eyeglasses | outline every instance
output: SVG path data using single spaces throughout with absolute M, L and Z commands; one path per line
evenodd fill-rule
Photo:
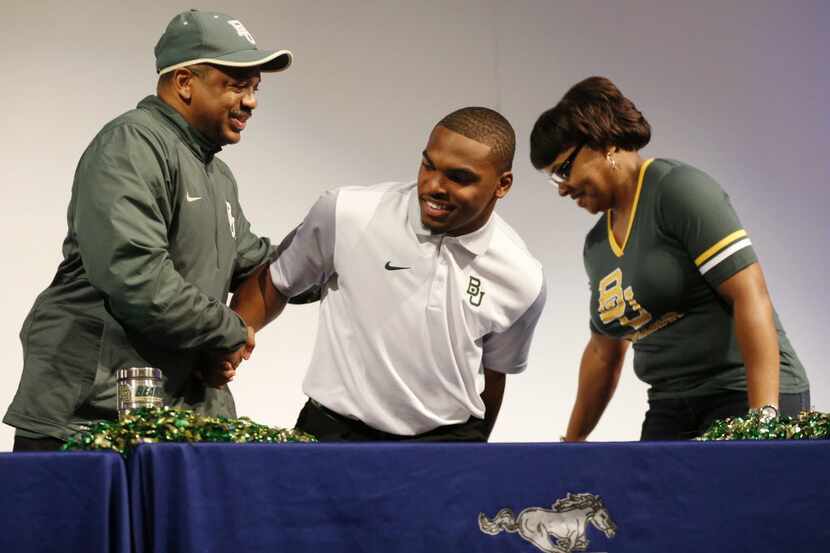
M 584 143 L 575 148 L 574 150 L 568 158 L 563 162 L 549 175 L 549 179 L 552 184 L 557 187 L 568 180 L 575 159 L 585 144 Z

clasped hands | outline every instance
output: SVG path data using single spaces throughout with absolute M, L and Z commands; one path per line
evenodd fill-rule
M 246 343 L 233 352 L 221 352 L 217 351 L 206 353 L 202 358 L 202 362 L 196 370 L 196 376 L 208 386 L 215 388 L 220 388 L 232 380 L 236 374 L 236 370 L 243 360 L 249 359 L 255 347 L 255 333 L 253 327 L 247 326 L 247 334 Z

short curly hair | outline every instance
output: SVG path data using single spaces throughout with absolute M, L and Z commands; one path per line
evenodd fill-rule
M 459 109 L 445 116 L 436 126 L 440 126 L 491 147 L 491 154 L 497 167 L 502 171 L 507 171 L 511 169 L 515 151 L 515 131 L 506 118 L 499 113 L 489 108 L 472 106 Z
M 563 151 L 570 147 L 584 144 L 595 150 L 603 150 L 613 146 L 623 150 L 637 151 L 649 143 L 651 136 L 651 127 L 643 115 L 629 98 L 624 96 L 614 83 L 605 77 L 592 76 L 574 85 L 554 107 L 544 112 L 535 123 L 530 137 L 531 163 L 538 169 L 546 167 Z

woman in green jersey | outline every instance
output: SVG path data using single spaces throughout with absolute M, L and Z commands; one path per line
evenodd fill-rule
M 591 77 L 574 85 L 556 106 L 539 116 L 531 135 L 531 159 L 535 167 L 547 174 L 561 196 L 573 199 L 578 206 L 601 217 L 585 239 L 583 256 L 591 287 L 590 338 L 581 359 L 578 390 L 565 440 L 584 440 L 595 426 L 613 394 L 629 344 L 633 344 L 635 373 L 649 385 L 649 404 L 642 427 L 641 440 L 689 439 L 701 434 L 718 418 L 746 415 L 748 409 L 761 410 L 762 416 L 793 415 L 809 407 L 809 386 L 805 371 L 789 342 L 773 308 L 752 243 L 721 187 L 710 176 L 692 166 L 670 159 L 643 159 L 638 152 L 650 141 L 651 129 L 641 112 L 607 78 Z

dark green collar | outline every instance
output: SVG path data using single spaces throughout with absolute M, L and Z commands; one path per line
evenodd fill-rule
M 221 148 L 210 141 L 201 133 L 194 128 L 173 108 L 167 104 L 157 96 L 152 95 L 146 97 L 140 101 L 137 107 L 141 109 L 146 109 L 159 115 L 176 129 L 183 140 L 203 162 L 208 163 L 215 154 L 219 152 Z

